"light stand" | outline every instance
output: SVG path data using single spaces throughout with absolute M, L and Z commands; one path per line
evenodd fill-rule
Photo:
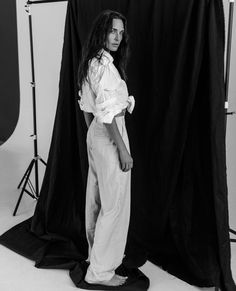
M 229 0 L 230 4 L 229 8 L 229 12 L 228 31 L 227 52 L 226 57 L 226 64 L 225 83 L 225 126 L 225 130 L 226 132 L 227 120 L 227 115 L 231 115 L 235 114 L 235 111 L 231 112 L 228 112 L 228 96 L 229 82 L 230 64 L 231 50 L 232 34 L 233 18 L 234 4 L 234 0 Z M 236 235 L 236 231 L 230 228 L 229 227 L 229 232 L 235 235 Z M 231 242 L 236 242 L 236 239 L 230 239 Z
M 233 18 L 234 4 L 234 0 L 229 0 L 230 4 L 229 7 L 229 11 L 228 30 L 227 44 L 226 61 L 225 81 L 225 131 L 226 133 L 227 121 L 227 115 L 231 115 L 235 114 L 235 111 L 231 112 L 228 112 L 228 96 L 229 82 L 230 64 L 231 52 L 232 34 Z M 229 232 L 234 234 L 235 235 L 236 235 L 236 231 L 230 228 L 229 227 Z M 230 242 L 236 242 L 236 239 L 230 239 Z M 215 287 L 215 291 L 219 291 L 220 290 L 219 287 Z
M 36 107 L 35 88 L 35 84 L 34 63 L 33 45 L 32 28 L 32 20 L 30 12 L 30 7 L 28 1 L 26 5 L 25 4 L 25 9 L 28 14 L 29 18 L 29 23 L 30 41 L 31 57 L 32 79 L 31 85 L 32 89 L 33 111 L 33 121 L 34 133 L 30 136 L 33 138 L 34 142 L 34 156 L 30 163 L 19 184 L 17 188 L 18 188 L 18 190 L 23 182 L 23 186 L 13 214 L 13 216 L 15 216 L 21 200 L 24 192 L 25 192 L 34 199 L 38 200 L 39 194 L 39 189 L 38 168 L 38 160 L 41 161 L 46 167 L 46 162 L 38 155 L 37 134 L 36 112 Z M 33 186 L 29 178 L 32 170 L 35 165 L 35 189 Z M 28 182 L 31 192 L 26 189 L 27 184 Z

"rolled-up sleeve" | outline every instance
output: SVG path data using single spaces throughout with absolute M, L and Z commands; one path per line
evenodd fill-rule
M 95 97 L 95 110 L 94 114 L 100 122 L 105 123 L 112 123 L 114 116 L 121 112 L 125 108 L 127 107 L 128 103 L 121 100 L 116 96 L 115 91 L 118 86 L 121 79 L 115 76 L 115 75 L 110 69 L 108 64 L 99 63 L 98 61 L 91 63 L 89 70 L 89 80 L 92 91 L 93 90 Z
M 131 95 L 132 96 L 128 96 L 128 101 L 127 99 L 128 103 L 127 109 L 130 114 L 132 113 L 135 106 L 135 100 L 133 96 Z

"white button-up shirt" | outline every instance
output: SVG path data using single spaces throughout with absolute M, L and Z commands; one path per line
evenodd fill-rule
M 79 91 L 78 94 L 81 98 L 78 102 L 81 110 L 93 113 L 97 117 L 99 122 L 106 123 L 111 123 L 114 116 L 123 111 L 123 109 L 127 108 L 128 112 L 132 113 L 135 105 L 135 101 L 133 96 L 129 96 L 126 83 L 121 77 L 118 71 L 113 63 L 113 57 L 105 50 L 103 49 L 98 53 L 102 55 L 100 62 L 96 57 L 89 61 L 88 74 L 87 78 L 84 82 L 82 86 L 82 90 Z

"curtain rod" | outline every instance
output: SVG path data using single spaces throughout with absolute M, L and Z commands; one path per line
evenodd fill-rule
M 52 1 L 48 0 L 42 1 L 44 0 L 36 1 L 30 1 L 28 0 L 27 3 L 28 4 L 35 4 L 48 3 L 57 2 L 68 1 L 66 0 L 50 0 Z

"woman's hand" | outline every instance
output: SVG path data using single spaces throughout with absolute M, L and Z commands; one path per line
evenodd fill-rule
M 128 151 L 120 133 L 116 123 L 116 119 L 114 117 L 111 124 L 104 123 L 108 131 L 111 138 L 115 143 L 117 147 L 119 156 L 120 166 L 121 170 L 125 172 L 129 171 L 133 166 L 133 160 Z
M 127 150 L 128 149 L 124 149 L 124 150 L 119 151 L 120 167 L 121 166 L 122 171 L 126 172 L 130 170 L 133 166 L 133 160 L 131 156 Z

